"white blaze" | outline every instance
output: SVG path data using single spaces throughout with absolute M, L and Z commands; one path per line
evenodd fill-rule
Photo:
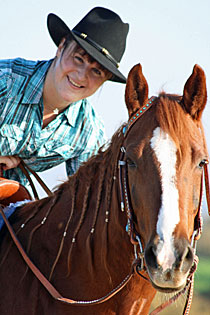
M 173 239 L 173 233 L 176 226 L 180 222 L 179 209 L 179 200 L 178 191 L 176 185 L 176 153 L 177 149 L 175 144 L 168 134 L 166 133 L 158 127 L 153 131 L 153 136 L 150 142 L 151 146 L 155 153 L 157 159 L 160 165 L 160 172 L 162 192 L 161 201 L 161 206 L 159 212 L 157 224 L 157 233 L 161 239 L 160 244 L 161 249 L 157 256 L 157 260 L 164 270 L 171 268 L 175 260 L 174 252 Z M 161 247 L 161 242 L 163 246 Z

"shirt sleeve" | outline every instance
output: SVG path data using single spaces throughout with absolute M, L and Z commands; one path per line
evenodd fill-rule
M 81 165 L 83 163 L 89 159 L 92 154 L 90 153 L 85 153 L 87 154 L 82 154 L 81 156 L 70 159 L 66 161 L 66 171 L 68 176 L 70 176 L 74 174 Z
M 2 60 L 0 60 L 0 155 L 8 155 L 12 152 L 3 149 L 6 137 L 5 136 L 7 132 L 6 129 L 6 127 L 4 128 L 5 119 L 6 114 L 5 113 L 5 103 L 7 99 L 8 95 L 9 87 L 11 84 L 12 79 L 8 69 L 7 70 L 7 65 L 6 61 Z M 2 130 L 3 128 L 6 130 Z
M 10 77 L 9 73 L 5 73 L 1 67 L 2 66 L 0 62 L 0 112 L 1 112 L 3 105 L 5 99 L 6 99 L 8 91 L 8 86 L 10 85 L 11 81 L 11 75 Z

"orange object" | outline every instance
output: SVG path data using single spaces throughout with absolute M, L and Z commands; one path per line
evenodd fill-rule
M 30 195 L 30 194 L 26 188 L 18 182 L 13 180 L 5 179 L 7 178 L 0 177 L 0 203 L 6 206 L 12 203 L 19 201 L 26 200 L 24 199 L 32 200 L 32 198 Z

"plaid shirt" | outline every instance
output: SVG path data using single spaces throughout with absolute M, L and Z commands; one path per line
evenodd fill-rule
M 0 156 L 18 155 L 35 171 L 40 172 L 51 168 L 65 161 L 68 176 L 73 174 L 82 162 L 86 161 L 92 154 L 96 153 L 98 149 L 105 141 L 104 130 L 103 124 L 91 105 L 86 99 L 71 104 L 42 130 L 43 104 L 42 95 L 44 80 L 48 69 L 53 60 L 45 61 L 28 61 L 18 58 L 13 60 L 0 60 Z M 7 170 L 5 176 L 11 179 L 17 180 L 25 185 L 27 181 L 19 168 Z

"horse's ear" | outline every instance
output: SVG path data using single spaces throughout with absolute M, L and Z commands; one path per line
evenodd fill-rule
M 193 119 L 199 121 L 201 118 L 202 113 L 205 107 L 207 100 L 207 96 L 206 81 L 205 74 L 201 67 L 197 65 L 195 65 L 193 69 L 193 71 L 191 75 L 187 81 L 184 87 L 184 90 L 182 103 L 183 103 L 186 110 L 191 116 Z
M 127 81 L 125 93 L 125 100 L 127 107 L 130 118 L 140 107 L 145 106 L 148 99 L 148 85 L 146 80 L 142 72 L 142 68 L 141 64 L 137 64 L 130 70 Z

